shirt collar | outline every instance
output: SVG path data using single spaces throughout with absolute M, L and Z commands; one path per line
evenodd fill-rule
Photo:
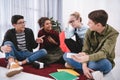
M 81 31 L 83 26 L 83 25 L 79 27 L 78 26 L 77 31 Z
M 108 27 L 106 24 L 105 28 L 100 35 L 104 35 L 103 36 L 106 34 Z

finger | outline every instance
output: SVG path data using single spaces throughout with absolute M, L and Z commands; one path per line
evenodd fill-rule
M 9 52 L 11 51 L 11 48 L 7 48 L 6 51 Z
M 44 35 L 42 36 L 40 37 L 43 38 L 46 36 Z
M 10 50 L 11 48 L 11 47 L 7 45 L 5 48 L 4 46 L 5 50 Z
M 76 57 L 78 56 L 72 55 L 71 54 L 71 58 L 76 61 L 79 62 L 80 62 L 80 58 Z
M 89 75 L 87 74 L 84 75 L 89 79 L 90 79 Z
M 89 77 L 92 79 L 93 78 L 91 73 L 88 73 Z
M 78 59 L 75 55 L 71 55 L 71 58 L 78 60 Z
M 93 70 L 89 68 L 88 68 L 90 72 L 94 72 L 94 70 Z
M 10 51 L 9 50 L 5 50 L 4 53 L 9 53 Z
M 87 73 L 86 76 L 87 78 L 92 79 L 92 77 L 91 73 Z
M 41 39 L 41 36 L 40 38 L 35 39 L 38 41 L 42 40 Z
M 12 50 L 10 49 L 6 49 L 7 52 Z
M 10 47 L 12 45 L 8 44 L 7 43 L 7 47 Z
M 79 57 L 80 55 L 80 57 L 85 55 L 81 54 L 78 54 Z
M 83 52 L 81 52 L 81 55 L 84 55 L 82 56 L 87 55 Z

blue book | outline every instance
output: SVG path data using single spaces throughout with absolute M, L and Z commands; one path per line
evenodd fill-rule
M 78 77 L 69 73 L 64 71 L 59 71 L 61 72 L 55 72 L 48 74 L 51 76 L 56 80 L 77 80 L 78 78 Z

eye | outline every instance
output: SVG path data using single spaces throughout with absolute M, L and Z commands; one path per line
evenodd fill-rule
M 25 24 L 26 21 L 22 21 L 24 22 L 19 22 L 16 24 Z
M 76 20 L 72 20 L 70 21 L 68 22 L 71 23 L 72 23 Z

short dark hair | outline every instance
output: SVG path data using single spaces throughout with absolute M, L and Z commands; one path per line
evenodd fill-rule
M 38 21 L 39 26 L 42 27 L 43 27 L 46 20 L 51 20 L 47 17 L 41 17 Z
M 11 23 L 13 24 L 17 24 L 17 22 L 19 19 L 23 19 L 25 18 L 21 15 L 13 15 L 11 19 Z
M 91 11 L 93 12 L 89 13 L 88 18 L 92 20 L 92 21 L 96 23 L 101 23 L 104 27 L 106 25 L 108 18 L 108 14 L 103 10 L 94 10 L 96 11 Z

